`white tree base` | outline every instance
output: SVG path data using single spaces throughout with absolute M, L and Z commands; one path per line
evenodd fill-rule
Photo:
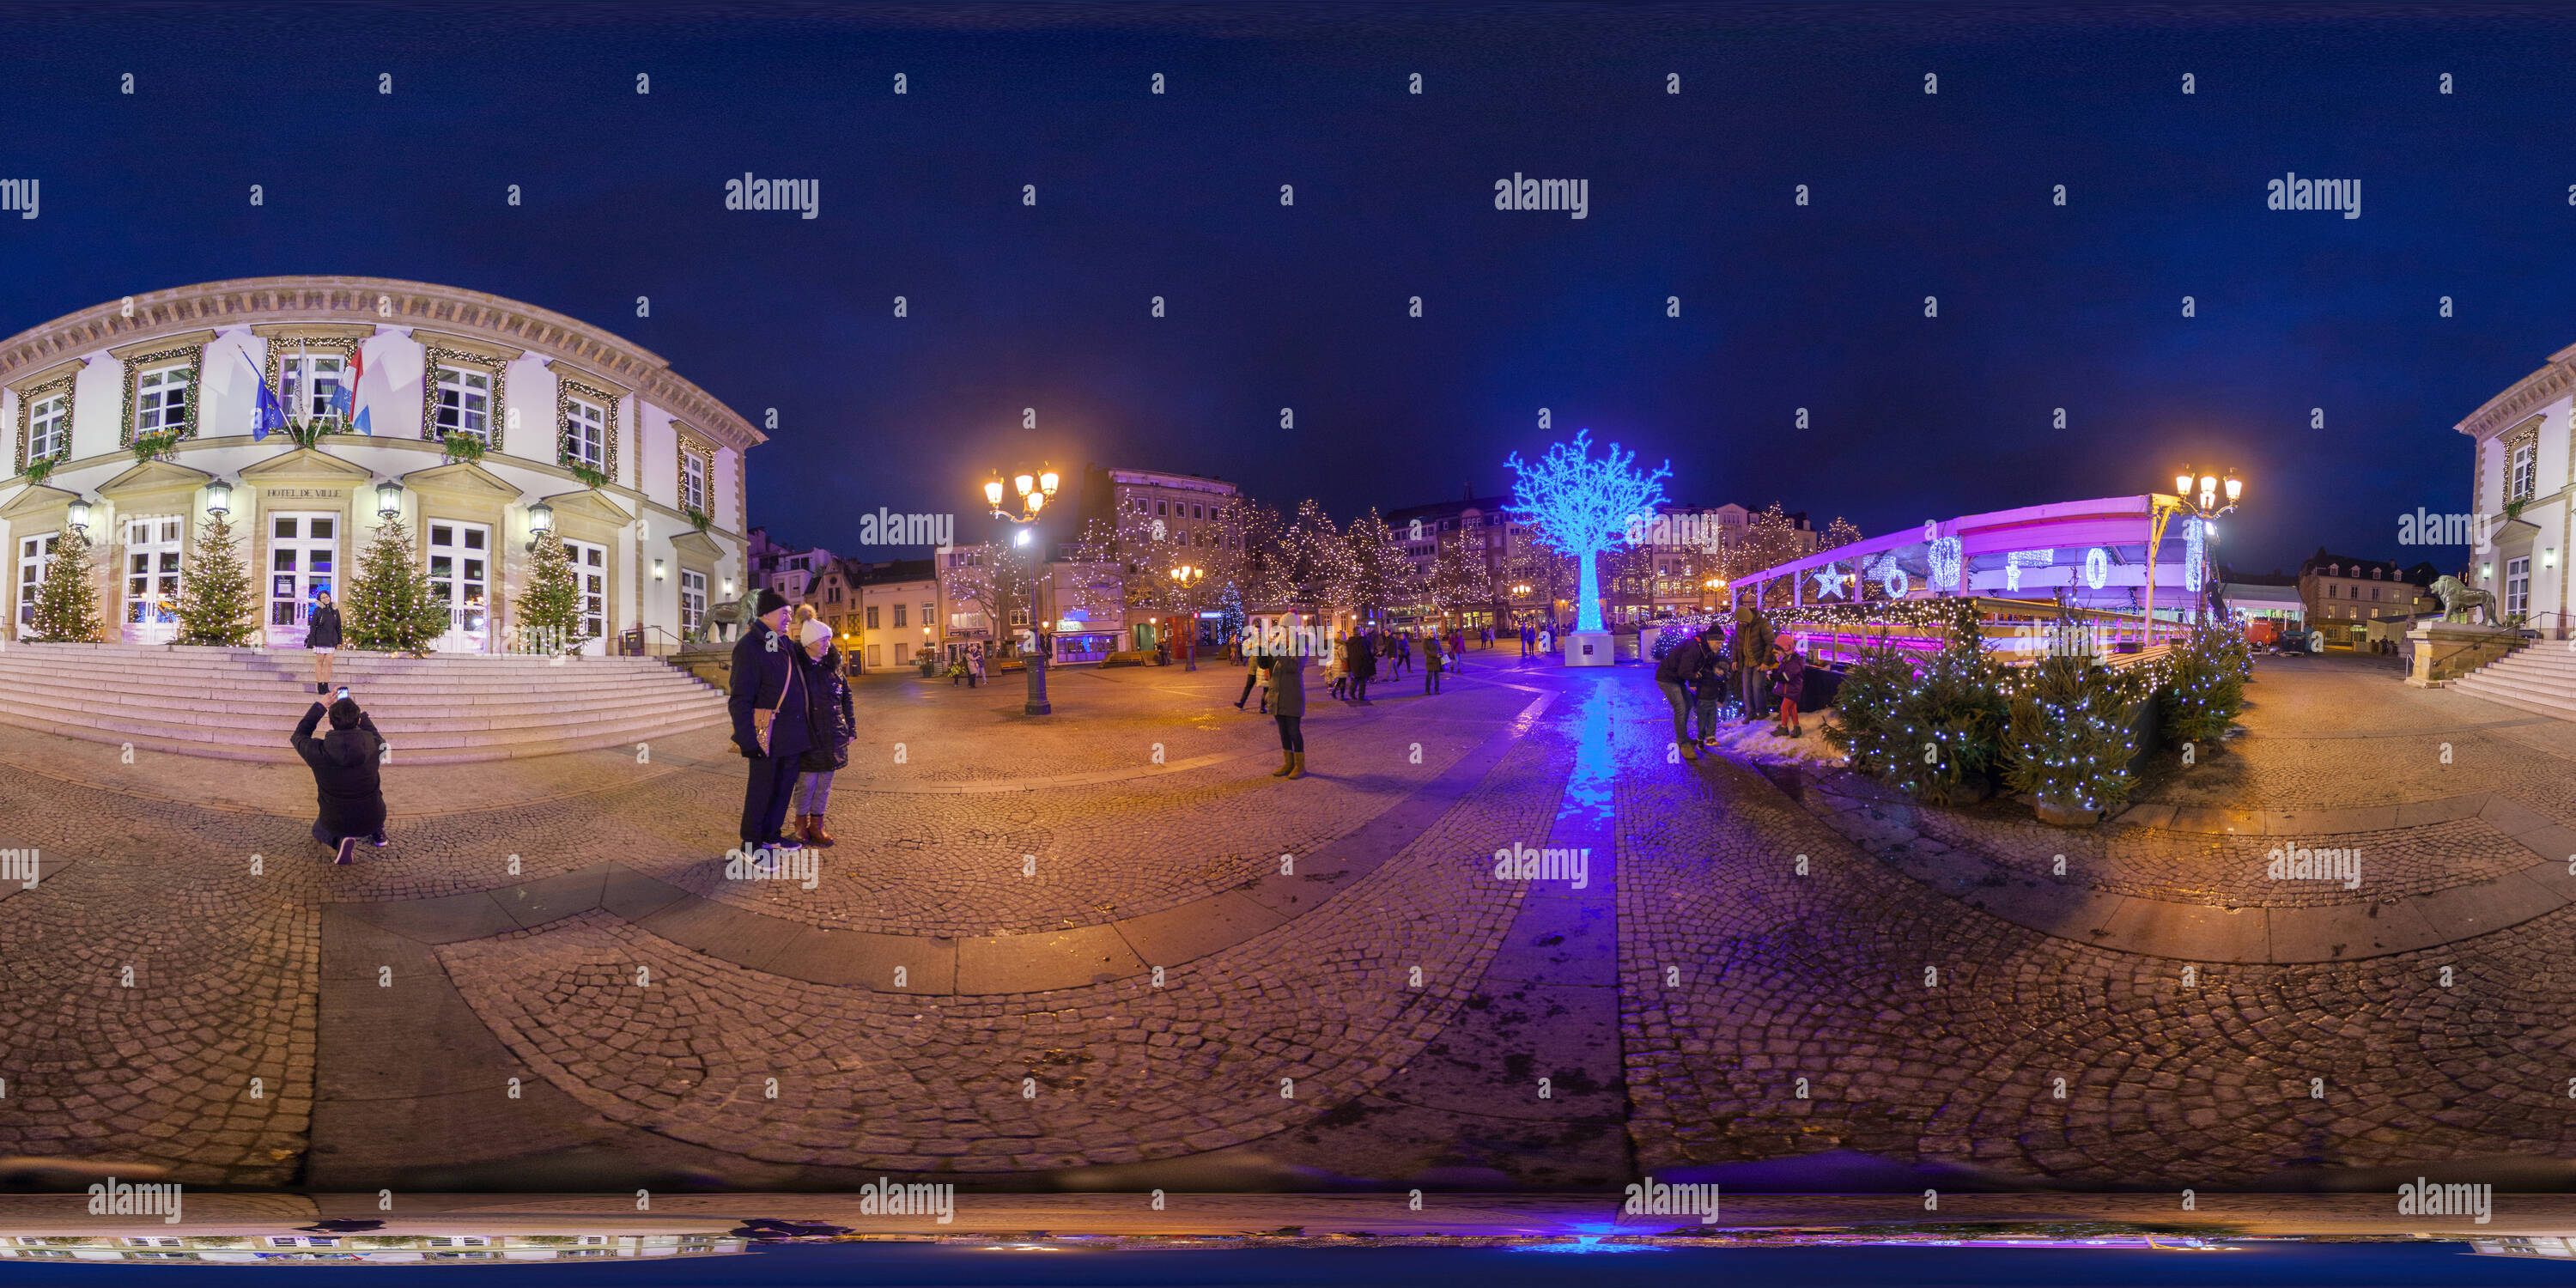
M 1616 661 L 1613 637 L 1609 632 L 1578 632 L 1570 632 L 1565 638 L 1563 649 L 1565 664 L 1569 666 L 1610 666 Z

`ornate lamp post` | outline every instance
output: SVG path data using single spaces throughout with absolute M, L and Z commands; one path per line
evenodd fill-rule
M 2194 473 L 2187 464 L 2177 472 L 2175 495 L 2152 495 L 2151 533 L 2147 553 L 2146 583 L 2143 600 L 2146 642 L 2152 644 L 2155 562 L 2168 521 L 2178 512 L 2203 527 L 2192 534 L 2191 546 L 2201 552 L 2191 573 L 2200 584 L 2192 590 L 2203 597 L 2202 608 L 2206 610 L 2206 590 L 2210 576 L 2205 549 L 2207 526 L 2235 509 L 2243 491 L 2243 481 L 2230 468 L 2223 477 Z
M 1170 569 L 1170 575 L 1178 590 L 1185 623 L 1181 641 L 1186 671 L 1195 671 L 1196 602 L 1191 592 L 1204 576 L 1206 569 L 1184 564 Z
M 1021 470 L 1010 481 L 1020 503 L 1017 513 L 1003 508 L 1004 480 L 997 470 L 983 486 L 983 494 L 992 515 L 1015 527 L 1011 542 L 1014 547 L 1034 545 L 1034 527 L 1047 501 L 1059 490 L 1059 475 L 1044 464 L 1037 476 Z M 1039 644 L 1031 649 L 1024 669 L 1027 681 L 1024 714 L 1034 716 L 1052 713 L 1046 689 L 1045 669 L 1049 650 L 1040 631 L 1033 592 L 1030 607 L 1032 636 Z M 996 643 L 1007 622 L 996 622 L 993 633 Z

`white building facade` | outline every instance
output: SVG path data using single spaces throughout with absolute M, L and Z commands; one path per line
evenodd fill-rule
M 2511 386 L 2455 427 L 2473 440 L 2469 504 L 2473 520 L 2471 568 L 2477 586 L 2493 593 L 2499 619 L 2515 618 L 2553 638 L 2568 639 L 2570 620 L 2568 551 L 2576 535 L 2570 507 L 2576 495 L 2576 437 L 2571 436 L 2571 414 L 2576 414 L 2576 345 L 2553 354 L 2546 366 Z
M 674 652 L 745 585 L 746 451 L 765 440 L 752 424 L 641 348 L 576 319 L 496 296 L 418 282 L 355 277 L 279 277 L 198 284 L 103 304 L 0 341 L 0 430 L 10 437 L 12 473 L 0 486 L 0 537 L 9 553 L 6 608 L 13 638 L 25 630 L 45 558 L 72 523 L 85 517 L 111 640 L 169 642 L 190 556 L 216 502 L 224 504 L 255 586 L 263 644 L 299 646 L 315 588 L 339 592 L 390 510 L 409 526 L 415 553 L 451 606 L 440 652 L 495 653 L 516 648 L 513 614 L 536 525 L 550 524 L 567 543 L 588 608 L 586 651 Z M 262 385 L 281 396 L 291 417 L 323 416 L 332 430 L 305 448 L 284 430 L 257 437 Z M 140 461 L 135 443 L 169 435 L 169 450 Z

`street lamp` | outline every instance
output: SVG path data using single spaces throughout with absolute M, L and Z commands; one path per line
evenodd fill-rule
M 1015 513 L 1004 508 L 1004 477 L 996 469 L 981 488 L 991 515 L 1017 527 L 1009 544 L 1015 547 L 1028 547 L 1034 543 L 1034 526 L 1048 499 L 1058 491 L 1060 479 L 1050 466 L 1043 465 L 1035 475 L 1022 469 L 1009 480 L 1019 499 L 1019 510 Z M 1024 667 L 1027 683 L 1024 714 L 1034 716 L 1052 713 L 1046 690 L 1045 673 L 1049 649 L 1032 610 L 1031 627 L 1034 644 Z M 998 622 L 994 629 L 994 642 L 999 643 L 1001 626 Z
M 1189 592 L 1204 577 L 1206 569 L 1183 563 L 1171 569 L 1170 574 L 1179 590 L 1185 624 L 1182 634 L 1182 648 L 1186 671 L 1195 671 L 1195 639 L 1196 629 L 1195 600 Z
M 228 516 L 231 502 L 232 488 L 231 484 L 219 478 L 211 481 L 207 486 L 207 509 L 210 514 L 218 516 Z
M 2167 522 L 2178 512 L 2203 525 L 2203 536 L 2214 531 L 2214 520 L 2234 512 L 2243 492 L 2243 482 L 2231 467 L 2222 476 L 2195 472 L 2186 464 L 2175 475 L 2176 489 L 2173 497 L 2153 496 L 2143 607 L 2147 643 L 2152 641 L 2152 616 L 2156 559 Z M 2199 585 L 2194 592 L 2202 595 L 2204 612 L 2210 571 L 2204 543 Z
M 68 526 L 86 535 L 90 522 L 92 508 L 88 500 L 76 497 L 67 507 L 66 522 Z
M 379 483 L 376 488 L 378 511 L 380 518 L 390 520 L 400 514 L 402 486 L 395 480 L 388 479 Z

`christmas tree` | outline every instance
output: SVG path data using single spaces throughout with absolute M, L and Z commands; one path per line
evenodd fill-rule
M 98 642 L 103 632 L 97 587 L 92 575 L 91 547 L 84 531 L 74 527 L 60 538 L 35 593 L 29 639 L 42 642 Z
M 340 605 L 344 615 L 345 643 L 350 648 L 423 654 L 448 626 L 448 606 L 445 598 L 435 592 L 422 565 L 415 561 L 409 532 L 399 518 L 386 518 L 362 558 L 355 578 L 346 586 Z
M 585 642 L 583 598 L 569 553 L 557 533 L 550 528 L 539 533 L 532 554 L 530 584 L 514 601 L 514 614 L 523 645 L 551 653 L 569 653 Z
M 195 547 L 189 556 L 180 604 L 178 642 L 193 645 L 241 646 L 250 644 L 255 626 L 252 582 L 226 515 L 216 512 L 201 529 Z
M 2221 749 L 2224 736 L 2244 707 L 2244 685 L 2250 670 L 2250 650 L 2242 633 L 2204 622 L 2173 649 L 2162 697 L 2167 738 L 2197 744 L 2205 753 Z
M 2141 696 L 2136 682 L 2078 654 L 2043 658 L 2012 700 L 2005 777 L 2011 788 L 2037 796 L 2045 819 L 2050 811 L 2071 815 L 2106 812 L 2123 804 L 2132 785 L 2126 769 L 2135 751 L 2130 728 Z

